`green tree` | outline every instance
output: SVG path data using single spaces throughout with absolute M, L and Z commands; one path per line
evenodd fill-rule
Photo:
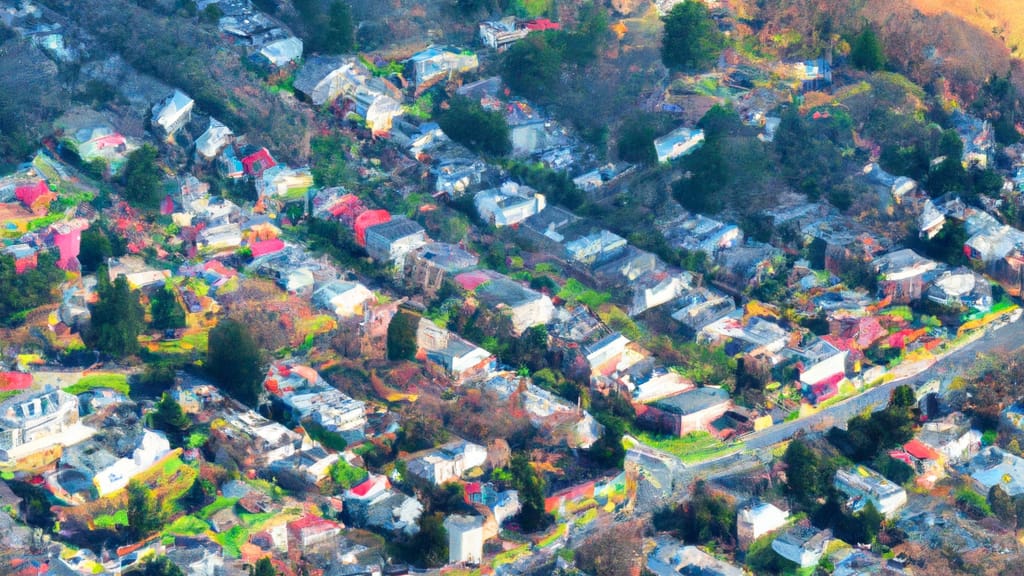
M 550 33 L 534 33 L 513 45 L 505 54 L 502 61 L 502 77 L 506 84 L 515 92 L 533 100 L 544 103 L 552 101 L 557 93 L 562 63 L 562 51 L 549 41 Z
M 162 511 L 152 491 L 142 482 L 132 479 L 127 486 L 128 500 L 127 508 L 128 528 L 136 539 L 142 539 L 155 531 L 160 527 L 162 520 Z
M 0 254 L 0 284 L 3 288 L 0 292 L 0 325 L 13 326 L 21 323 L 25 318 L 26 313 L 40 306 L 55 301 L 57 287 L 65 278 L 64 272 L 56 266 L 56 257 L 49 250 L 37 253 L 37 266 L 33 269 L 25 270 L 21 274 L 17 274 L 15 258 L 7 254 Z
M 366 477 L 366 473 L 363 469 L 353 466 L 340 457 L 330 468 L 329 472 L 332 480 L 337 486 L 346 490 L 359 483 Z
M 658 136 L 656 126 L 653 120 L 647 115 L 634 115 L 625 120 L 621 126 L 617 141 L 617 153 L 619 158 L 628 162 L 644 164 L 655 164 L 658 160 L 657 152 L 653 140 Z
M 106 262 L 113 254 L 113 250 L 111 242 L 106 233 L 98 226 L 91 226 L 82 232 L 81 237 L 80 251 L 78 258 L 84 272 L 85 271 L 95 271 L 98 267 Z
M 688 0 L 675 5 L 669 13 L 662 17 L 664 24 L 661 53 L 663 62 L 670 69 L 688 72 L 700 72 L 708 70 L 713 67 L 725 45 L 725 37 L 718 29 L 716 24 L 709 14 L 705 4 L 698 0 Z
M 411 360 L 415 357 L 416 349 L 416 333 L 420 319 L 419 315 L 407 310 L 399 310 L 392 319 L 388 327 L 387 336 L 387 343 L 388 359 L 393 360 Z
M 438 115 L 437 120 L 441 128 L 448 137 L 474 151 L 493 156 L 502 156 L 511 152 L 510 130 L 504 117 L 500 112 L 484 109 L 480 103 L 463 97 L 457 97 L 449 101 L 449 109 Z
M 166 556 L 161 555 L 149 559 L 145 564 L 141 574 L 143 576 L 185 576 L 184 572 Z
M 343 1 L 335 1 L 330 6 L 324 44 L 324 51 L 335 54 L 352 52 L 355 48 L 355 37 L 351 9 L 348 3 Z
M 169 394 L 165 392 L 155 406 L 155 410 L 151 413 L 150 418 L 151 425 L 156 428 L 172 434 L 178 437 L 191 426 L 192 422 L 188 415 L 184 412 L 180 404 Z
M 883 69 L 886 63 L 886 59 L 883 46 L 874 29 L 872 26 L 866 26 L 855 39 L 852 45 L 850 55 L 851 60 L 854 66 L 862 70 L 869 71 L 875 71 Z
M 161 330 L 182 328 L 186 326 L 185 312 L 178 301 L 174 286 L 166 283 L 163 288 L 156 291 L 151 300 L 151 328 Z
M 443 524 L 444 518 L 443 513 L 422 514 L 419 523 L 419 531 L 410 540 L 398 546 L 398 552 L 407 562 L 420 567 L 435 568 L 447 564 L 448 558 L 448 539 L 447 532 Z
M 129 153 L 123 171 L 123 181 L 125 197 L 133 205 L 150 208 L 156 206 L 161 198 L 160 189 L 160 172 L 156 163 L 157 155 L 157 149 L 151 145 L 147 144 Z
M 259 349 L 247 326 L 233 319 L 225 319 L 210 331 L 208 341 L 208 353 L 206 367 L 213 378 L 224 387 L 226 391 L 247 405 L 254 406 L 258 402 L 261 392 L 262 373 Z
M 262 557 L 252 567 L 250 570 L 250 576 L 278 576 L 279 572 L 274 567 L 269 557 Z
M 823 461 L 813 449 L 803 440 L 796 439 L 791 441 L 783 456 L 783 461 L 786 466 L 786 492 L 793 501 L 806 507 L 828 491 L 833 471 L 828 463 Z
M 988 502 L 993 514 L 1010 527 L 1016 526 L 1017 518 L 1016 507 L 1012 499 L 1001 486 L 997 484 L 991 487 L 988 494 Z
M 522 453 L 517 453 L 512 456 L 508 469 L 512 477 L 512 485 L 518 492 L 522 506 L 517 518 L 520 526 L 524 532 L 529 533 L 544 529 L 554 521 L 553 517 L 545 511 L 544 502 L 544 480 L 535 471 L 526 455 Z
M 144 309 L 139 300 L 139 292 L 130 288 L 125 276 L 118 276 L 112 284 L 107 280 L 108 274 L 104 267 L 98 271 L 98 301 L 91 306 L 91 324 L 86 338 L 95 348 L 119 358 L 135 354 L 138 350 L 138 336 L 142 333 L 144 326 Z

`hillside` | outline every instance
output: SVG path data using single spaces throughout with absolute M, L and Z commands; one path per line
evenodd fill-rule
M 1018 0 L 910 0 L 912 5 L 926 15 L 933 15 L 948 13 L 982 29 L 990 31 L 1002 40 L 1016 58 L 1024 57 L 1024 10 Z

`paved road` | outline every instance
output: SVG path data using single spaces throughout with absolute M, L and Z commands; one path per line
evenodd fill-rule
M 942 358 L 929 368 L 913 376 L 893 380 L 821 411 L 813 415 L 790 422 L 779 424 L 765 430 L 751 434 L 743 438 L 747 448 L 754 449 L 765 448 L 786 440 L 798 432 L 830 426 L 838 422 L 844 422 L 867 409 L 880 410 L 886 405 L 893 389 L 902 384 L 910 384 L 916 387 L 936 377 L 943 378 L 957 374 L 970 367 L 979 354 L 1015 350 L 1024 347 L 1024 322 L 1015 322 L 990 331 L 985 335 Z

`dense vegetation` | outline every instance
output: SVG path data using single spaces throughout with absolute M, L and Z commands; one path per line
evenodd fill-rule
M 155 329 L 161 330 L 182 328 L 186 326 L 185 312 L 178 300 L 175 286 L 168 284 L 156 291 L 151 298 L 151 319 L 150 326 Z
M 252 335 L 246 325 L 232 319 L 225 319 L 210 331 L 206 367 L 211 376 L 230 394 L 243 403 L 253 406 L 257 403 L 262 392 L 262 371 L 259 349 Z
M 24 320 L 27 313 L 33 309 L 53 301 L 56 288 L 64 278 L 64 272 L 56 267 L 56 256 L 49 252 L 40 252 L 37 256 L 37 266 L 20 274 L 15 273 L 15 259 L 7 254 L 0 254 L 0 284 L 6 287 L 0 291 L 0 325 L 11 326 L 19 324 Z
M 725 38 L 709 15 L 706 4 L 698 0 L 687 0 L 677 4 L 662 19 L 665 25 L 662 42 L 662 60 L 667 68 L 689 72 L 702 72 L 708 70 L 716 63 L 719 54 L 725 45 Z
M 457 97 L 449 101 L 449 108 L 437 116 L 437 122 L 448 137 L 476 152 L 492 156 L 502 156 L 508 154 L 512 148 L 509 129 L 502 112 L 484 109 L 480 103 L 466 98 Z
M 133 151 L 129 154 L 123 170 L 124 197 L 130 202 L 139 207 L 154 208 L 161 201 L 160 188 L 160 171 L 156 164 L 157 154 L 156 148 L 147 144 Z
M 90 306 L 91 316 L 90 327 L 85 336 L 87 343 L 95 348 L 118 358 L 133 355 L 139 350 L 138 337 L 143 332 L 145 311 L 139 299 L 139 291 L 131 289 L 124 275 L 119 275 L 113 282 L 109 281 L 106 268 L 101 268 L 97 274 L 98 282 L 97 287 L 98 301 Z

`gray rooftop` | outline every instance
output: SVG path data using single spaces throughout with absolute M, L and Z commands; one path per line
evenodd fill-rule
M 652 405 L 667 412 L 682 415 L 693 414 L 729 401 L 729 395 L 727 391 L 720 388 L 702 387 L 693 389 L 671 397 L 657 401 Z

